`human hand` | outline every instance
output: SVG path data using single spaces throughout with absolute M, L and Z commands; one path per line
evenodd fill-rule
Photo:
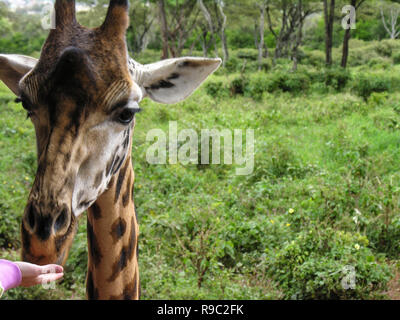
M 22 276 L 22 280 L 20 286 L 28 287 L 40 284 L 46 284 L 57 280 L 62 278 L 64 274 L 63 273 L 63 266 L 53 264 L 42 266 L 24 262 L 15 262 L 21 271 Z

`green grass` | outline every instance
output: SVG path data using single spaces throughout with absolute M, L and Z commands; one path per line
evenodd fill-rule
M 256 101 L 247 94 L 232 97 L 227 93 L 215 98 L 208 95 L 205 85 L 185 102 L 166 107 L 146 100 L 141 105 L 144 111 L 137 116 L 134 138 L 133 155 L 136 178 L 135 199 L 140 225 L 140 264 L 143 299 L 193 299 L 380 298 L 393 273 L 392 262 L 399 259 L 400 243 L 399 194 L 400 188 L 400 117 L 399 92 L 372 93 L 366 100 L 356 94 L 348 84 L 342 91 L 309 89 L 303 92 L 280 92 L 264 93 Z M 19 246 L 19 224 L 35 171 L 35 140 L 32 126 L 7 89 L 0 84 L 0 245 L 3 249 L 1 256 L 16 259 Z M 236 176 L 234 165 L 151 165 L 146 162 L 146 150 L 152 143 L 145 141 L 149 129 L 160 128 L 167 132 L 169 121 L 178 121 L 178 129 L 255 129 L 255 170 L 250 176 Z M 66 278 L 52 291 L 40 289 L 19 289 L 9 292 L 4 298 L 45 299 L 83 299 L 86 264 L 86 225 L 84 216 L 66 267 Z M 356 290 L 341 290 L 342 268 L 349 265 L 356 268 Z M 225 87 L 239 75 L 225 75 L 221 73 L 211 77 L 210 82 L 222 82 Z

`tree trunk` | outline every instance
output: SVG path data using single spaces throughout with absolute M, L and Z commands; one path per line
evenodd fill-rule
M 282 2 L 282 6 L 281 11 L 282 13 L 280 33 L 276 36 L 275 34 L 276 44 L 274 59 L 274 63 L 279 58 L 283 57 L 287 55 L 290 44 L 290 38 L 293 33 L 295 28 L 291 20 L 294 7 L 292 2 L 284 0 Z M 270 18 L 268 18 L 269 22 L 270 24 Z
M 351 37 L 351 28 L 347 29 L 346 28 L 343 43 L 342 58 L 341 62 L 341 66 L 342 68 L 346 68 L 348 59 L 349 47 L 349 41 Z
M 265 6 L 262 2 L 262 4 L 260 4 L 260 14 L 259 31 L 259 35 L 260 39 L 258 43 L 258 71 L 260 71 L 262 70 L 262 66 L 264 51 L 264 44 L 265 46 L 264 38 L 264 34 L 265 14 Z
M 258 48 L 258 44 L 259 40 L 258 41 L 259 34 L 258 29 L 259 31 L 259 26 L 257 20 L 258 19 L 255 19 L 254 24 L 254 42 L 256 50 Z
M 335 7 L 335 0 L 330 0 L 330 4 L 328 8 L 328 0 L 323 0 L 324 9 L 325 31 L 325 45 L 326 65 L 331 67 L 332 63 L 332 56 L 333 36 L 334 13 Z
M 217 51 L 217 49 L 215 37 L 215 31 L 214 24 L 212 20 L 212 18 L 208 10 L 205 6 L 202 0 L 198 0 L 198 3 L 201 10 L 208 25 L 211 36 L 211 37 L 210 41 L 214 47 L 215 53 L 216 51 L 216 56 L 218 56 Z
M 285 45 L 284 40 L 286 31 L 287 23 L 287 5 L 285 1 L 282 10 L 282 18 L 281 29 L 279 33 L 278 37 L 276 37 L 276 46 L 275 51 L 274 58 L 275 62 L 278 58 L 281 58 L 283 54 L 283 50 Z
M 203 29 L 202 36 L 202 44 L 201 42 L 203 51 L 203 57 L 208 57 L 208 53 L 207 36 L 207 31 L 204 31 Z
M 298 29 L 293 46 L 292 59 L 293 57 L 293 64 L 292 71 L 297 71 L 298 59 L 298 47 L 300 46 L 302 39 L 303 24 L 304 20 L 303 15 L 303 4 L 302 0 L 298 0 Z
M 276 39 L 277 39 L 277 35 L 273 28 L 270 14 L 270 8 L 268 3 L 267 2 L 266 11 L 266 15 L 268 23 L 268 26 L 271 33 L 274 37 Z M 275 56 L 274 54 L 273 64 L 275 65 Z
M 349 27 L 345 32 L 343 43 L 342 57 L 341 66 L 342 68 L 346 68 L 347 66 L 349 50 L 349 41 L 351 37 L 351 28 Z M 357 1 L 358 0 L 351 0 L 351 4 L 349 5 L 353 6 L 356 11 L 359 7 L 365 0 L 359 0 L 358 4 Z
M 269 53 L 267 45 L 264 40 L 264 45 L 263 58 L 268 58 Z
M 160 0 L 158 1 L 159 7 L 160 25 L 162 40 L 162 55 L 161 59 L 168 59 L 169 55 L 169 42 L 168 44 L 169 37 L 168 33 L 169 34 L 166 16 L 165 5 L 164 0 Z
M 218 6 L 219 14 L 221 15 L 222 19 L 222 21 L 219 21 L 219 26 L 220 30 L 221 40 L 223 52 L 223 67 L 225 67 L 226 63 L 229 59 L 229 52 L 228 48 L 227 39 L 225 32 L 227 20 L 227 16 L 225 15 L 223 11 L 222 5 L 219 1 L 217 5 Z
M 191 45 L 189 51 L 188 55 L 191 56 L 194 49 L 201 36 L 201 34 L 198 34 L 198 35 Z

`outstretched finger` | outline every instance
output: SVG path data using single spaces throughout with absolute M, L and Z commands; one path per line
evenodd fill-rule
M 36 279 L 36 283 L 39 284 L 44 284 L 58 280 L 62 278 L 64 274 L 62 273 L 50 273 L 48 274 L 43 274 L 37 277 Z
M 48 264 L 50 265 L 41 266 L 40 268 L 41 274 L 58 274 L 63 273 L 63 267 L 59 265 L 53 264 Z

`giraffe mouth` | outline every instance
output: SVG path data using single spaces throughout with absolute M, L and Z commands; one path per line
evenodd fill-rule
M 75 223 L 75 219 L 72 219 L 66 232 L 58 235 L 53 233 L 45 239 L 31 229 L 27 228 L 25 220 L 22 224 L 21 230 L 22 240 L 22 259 L 25 261 L 41 265 L 50 264 L 55 264 L 64 265 L 67 259 L 70 248 L 77 229 L 77 223 Z
M 65 259 L 66 251 L 65 249 L 59 256 L 56 261 L 55 263 L 59 265 L 63 265 L 65 263 Z

